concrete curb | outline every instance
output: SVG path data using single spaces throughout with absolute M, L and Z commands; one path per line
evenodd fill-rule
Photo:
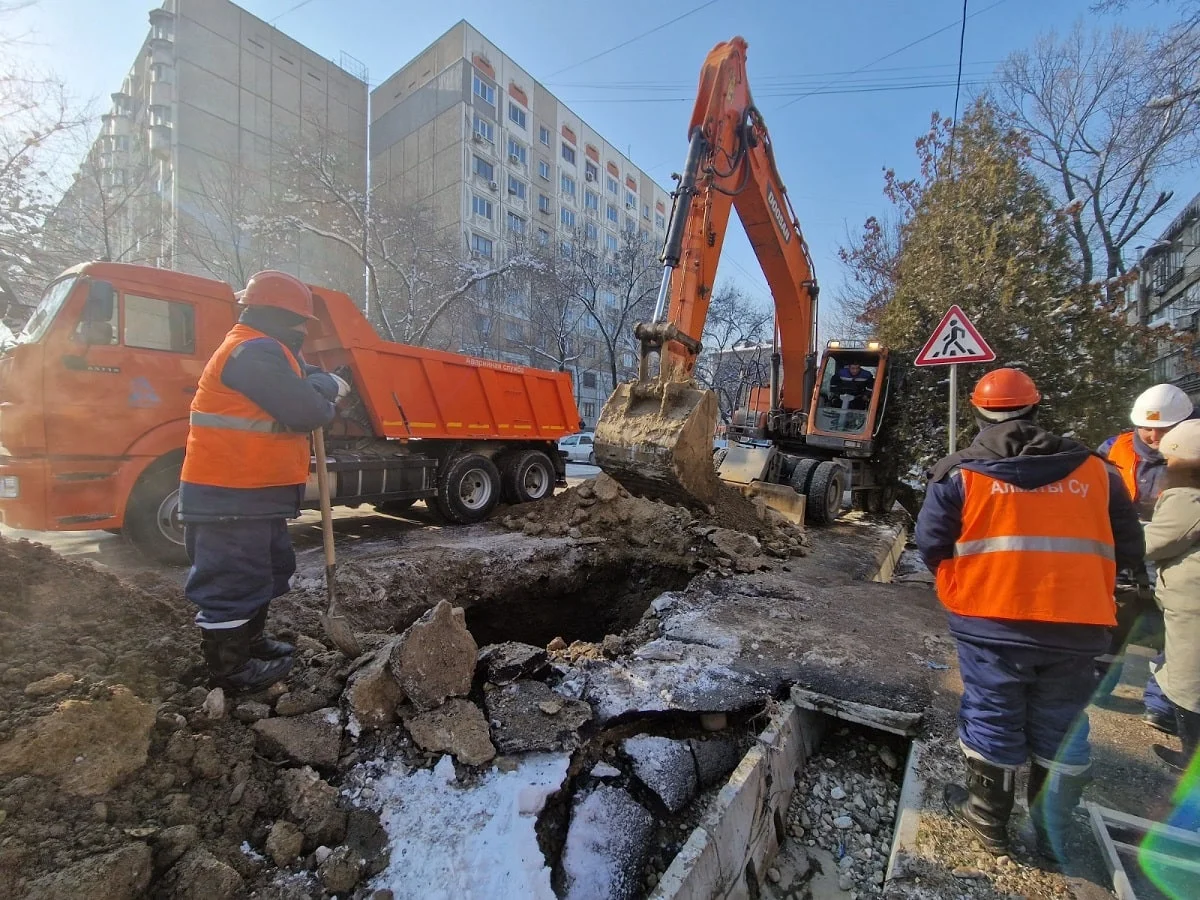
M 877 570 L 875 574 L 870 580 L 873 582 L 890 583 L 901 556 L 907 543 L 909 532 L 907 525 L 898 525 L 896 537 L 884 553 L 879 556 L 877 563 Z
M 818 745 L 824 728 L 824 717 L 786 701 L 739 764 L 650 896 L 651 900 L 707 900 L 714 898 L 741 898 L 757 896 L 766 871 L 785 837 L 787 814 L 797 776 Z
M 916 841 L 919 827 L 926 782 L 919 772 L 920 761 L 925 749 L 924 742 L 914 738 L 910 746 L 898 801 L 891 850 L 885 875 L 885 884 L 894 878 L 905 876 L 903 857 L 916 855 Z

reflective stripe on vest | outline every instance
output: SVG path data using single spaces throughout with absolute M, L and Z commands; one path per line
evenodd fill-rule
M 1134 432 L 1126 432 L 1119 435 L 1111 446 L 1108 452 L 1108 458 L 1118 469 L 1132 501 L 1136 503 L 1139 498 L 1139 488 L 1137 480 L 1137 470 L 1138 458 L 1134 442 Z
M 220 487 L 247 489 L 300 485 L 307 481 L 310 465 L 308 434 L 289 432 L 264 410 L 243 394 L 228 387 L 220 380 L 226 365 L 248 341 L 270 337 L 242 323 L 231 330 L 204 369 L 191 407 L 189 431 L 181 480 L 189 483 Z M 295 376 L 302 377 L 302 369 L 294 354 L 280 344 Z
M 1028 490 L 967 468 L 955 474 L 963 480 L 962 526 L 952 557 L 937 568 L 938 599 L 951 611 L 960 615 L 1015 620 L 1114 626 L 1115 548 L 1108 511 L 1110 479 L 1104 461 L 1091 455 L 1078 468 L 1059 481 Z
M 217 414 L 192 411 L 190 415 L 190 425 L 233 430 L 272 433 L 283 433 L 287 430 L 275 420 L 270 421 Z

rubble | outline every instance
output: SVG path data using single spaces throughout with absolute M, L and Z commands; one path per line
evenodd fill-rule
M 452 698 L 436 709 L 418 714 L 405 720 L 405 725 L 416 743 L 424 749 L 436 752 L 447 751 L 463 764 L 477 766 L 487 762 L 495 757 L 496 750 L 489 738 L 488 724 L 480 710 L 468 700 Z
M 357 885 L 362 874 L 365 862 L 354 850 L 346 846 L 341 846 L 334 849 L 318 866 L 318 876 L 326 891 L 335 895 L 347 894 Z
M 326 782 L 311 768 L 307 766 L 299 769 L 289 769 L 282 772 L 280 778 L 282 797 L 289 815 L 300 827 L 304 835 L 306 849 L 312 849 L 321 845 L 335 845 L 341 842 L 346 832 L 348 814 L 338 806 L 338 791 Z
M 641 886 L 639 877 L 650 851 L 650 839 L 654 831 L 655 819 L 622 788 L 603 785 L 575 796 L 562 861 L 565 878 L 565 900 L 630 900 L 638 895 Z
M 687 742 L 649 735 L 641 735 L 624 740 L 621 746 L 622 752 L 630 758 L 634 772 L 639 780 L 659 797 L 670 812 L 678 812 L 695 796 L 698 786 L 696 766 L 692 751 Z
M 265 847 L 267 853 L 278 867 L 285 867 L 293 863 L 301 854 L 304 842 L 304 834 L 296 825 L 285 820 L 280 820 L 273 825 L 266 840 Z
M 418 709 L 429 710 L 437 707 L 449 697 L 464 696 L 469 693 L 472 685 L 478 649 L 476 642 L 466 627 L 463 612 L 443 600 L 406 630 L 396 643 L 390 657 L 391 669 L 405 695 Z
M 572 749 L 578 745 L 577 731 L 593 717 L 591 707 L 585 702 L 563 698 L 541 681 L 523 680 L 485 692 L 485 703 L 493 741 L 500 752 L 505 754 L 562 749 Z
M 235 869 L 215 857 L 202 847 L 190 851 L 166 876 L 165 885 L 170 896 L 179 900 L 235 900 L 244 893 L 244 881 Z
M 329 708 L 291 717 L 276 717 L 259 720 L 253 724 L 252 729 L 258 735 L 262 748 L 267 755 L 283 756 L 292 761 L 304 765 L 331 767 L 337 763 L 340 752 L 341 733 L 340 714 L 338 710 Z
M 549 659 L 547 649 L 513 641 L 485 646 L 479 651 L 478 660 L 479 671 L 488 682 L 498 685 L 508 684 L 520 678 L 534 678 L 546 668 Z
M 395 641 L 390 641 L 369 656 L 350 676 L 345 695 L 346 702 L 358 723 L 364 727 L 375 728 L 395 722 L 397 717 L 396 709 L 405 697 L 390 667 L 390 660 L 395 648 Z
M 150 848 L 144 843 L 136 842 L 106 854 L 90 857 L 63 870 L 35 881 L 24 895 L 28 900 L 58 900 L 65 897 L 86 897 L 90 900 L 131 900 L 140 896 L 150 883 L 152 871 L 152 856 Z

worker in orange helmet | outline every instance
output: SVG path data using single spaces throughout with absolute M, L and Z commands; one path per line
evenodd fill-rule
M 1091 660 L 1108 645 L 1108 629 L 1115 624 L 1113 593 L 1117 567 L 1137 564 L 1145 553 L 1142 531 L 1119 474 L 1081 443 L 1047 432 L 1034 422 L 1041 396 L 1028 374 L 1003 367 L 982 377 L 970 398 L 981 430 L 970 446 L 939 461 L 933 469 L 914 533 L 918 548 L 936 578 L 938 597 L 949 613 L 949 628 L 956 641 L 963 688 L 958 734 L 968 770 L 967 788 L 952 783 L 943 790 L 947 807 L 993 853 L 1005 853 L 1017 769 L 1029 759 L 1031 765 L 1027 798 L 1040 852 L 1061 863 L 1063 832 L 1087 782 L 1090 765 L 1086 708 L 1097 680 Z
M 206 365 L 191 406 L 189 433 L 181 476 L 180 507 L 191 566 L 184 592 L 196 607 L 203 655 L 210 675 L 210 686 L 245 692 L 259 691 L 286 676 L 292 667 L 293 646 L 265 635 L 269 601 L 287 591 L 296 562 L 285 520 L 296 517 L 310 467 L 309 433 L 333 420 L 336 402 L 348 394 L 351 386 L 340 377 L 305 364 L 299 353 L 313 316 L 313 297 L 308 285 L 281 271 L 263 271 L 252 276 L 237 298 L 242 309 L 239 320 Z

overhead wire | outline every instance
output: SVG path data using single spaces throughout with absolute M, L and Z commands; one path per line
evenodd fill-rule
M 948 160 L 952 165 L 956 133 L 962 78 L 962 71 L 968 0 L 963 0 L 963 14 L 960 35 L 960 41 L 958 61 L 958 74 L 955 93 L 954 112 L 952 118 L 950 140 L 948 152 Z
M 584 59 L 571 64 L 550 74 L 547 78 L 552 78 L 557 75 L 569 70 L 593 61 L 627 46 L 709 7 L 720 1 L 718 0 L 707 0 L 707 1 L 681 14 L 670 20 L 632 37 L 616 45 Z
M 312 2 L 314 0 L 302 0 L 269 21 L 272 26 L 282 18 L 302 8 Z

